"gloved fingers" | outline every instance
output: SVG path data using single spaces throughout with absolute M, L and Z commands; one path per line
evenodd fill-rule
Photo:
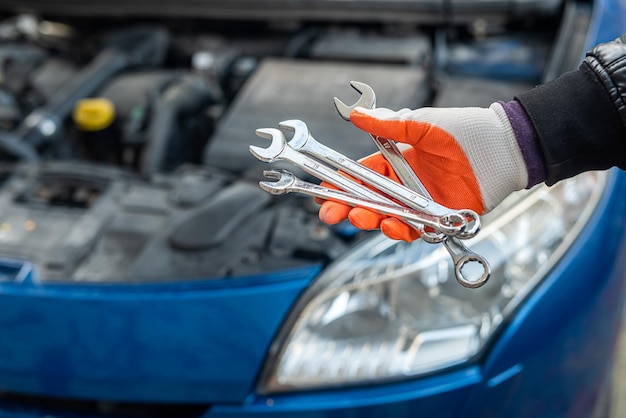
M 395 218 L 388 217 L 381 222 L 380 227 L 381 231 L 388 237 L 395 240 L 402 240 L 407 242 L 411 242 L 421 237 L 421 235 L 418 230 Z
M 321 221 L 327 224 L 332 225 L 336 224 L 343 221 L 348 218 L 348 215 L 352 208 L 352 207 L 337 202 L 331 201 L 324 201 L 320 207 L 318 215 Z
M 361 208 L 356 208 L 333 201 L 325 201 L 320 208 L 319 213 L 319 217 L 322 222 L 332 225 L 341 222 L 346 219 L 349 219 L 354 226 L 360 229 L 367 230 L 379 228 L 381 222 L 386 216 Z
M 349 211 L 348 218 L 350 220 L 351 224 L 360 229 L 365 230 L 378 229 L 382 221 L 386 216 L 363 208 L 354 208 Z

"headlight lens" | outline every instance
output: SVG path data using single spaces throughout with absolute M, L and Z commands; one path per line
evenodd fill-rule
M 597 204 L 606 183 L 606 172 L 583 174 L 550 187 L 542 186 L 514 194 L 483 219 L 483 231 L 468 243 L 473 251 L 486 257 L 493 269 L 490 282 L 478 289 L 463 288 L 456 282 L 450 257 L 444 247 L 419 241 L 410 244 L 389 240 L 379 233 L 327 269 L 302 296 L 270 351 L 260 389 L 263 393 L 365 383 L 410 377 L 469 361 L 476 356 L 503 320 L 552 267 L 578 234 Z

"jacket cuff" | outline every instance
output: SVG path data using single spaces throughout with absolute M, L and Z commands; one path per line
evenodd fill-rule
M 567 73 L 556 80 L 537 87 L 516 97 L 528 115 L 537 135 L 538 143 L 543 153 L 547 175 L 546 183 L 550 185 L 585 171 L 604 169 L 617 165 L 626 160 L 626 130 L 621 122 L 620 116 L 599 79 L 584 63 L 578 71 Z

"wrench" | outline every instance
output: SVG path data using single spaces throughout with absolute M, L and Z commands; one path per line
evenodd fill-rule
M 390 204 L 386 204 L 362 198 L 358 196 L 342 191 L 327 188 L 301 180 L 292 173 L 286 170 L 281 169 L 264 171 L 263 173 L 266 178 L 278 180 L 274 182 L 262 181 L 259 184 L 262 189 L 272 194 L 277 195 L 293 192 L 296 192 L 328 200 L 337 201 L 347 204 L 354 207 L 361 207 L 371 209 L 381 213 L 409 220 L 443 231 L 447 235 L 455 235 L 461 232 L 463 228 L 463 223 L 459 224 L 452 224 L 449 218 L 425 214 L 408 208 Z
M 393 205 L 400 207 L 393 201 L 339 173 L 337 171 L 290 147 L 284 135 L 280 130 L 271 128 L 256 129 L 257 136 L 271 141 L 270 147 L 265 148 L 249 145 L 250 152 L 259 160 L 270 163 L 283 160 L 292 164 L 311 175 L 336 186 L 346 191 L 363 198 L 376 202 Z M 467 225 L 468 221 L 464 213 L 451 211 L 451 212 L 440 215 L 433 215 L 449 220 L 451 225 Z M 416 227 L 421 227 L 421 224 L 410 223 Z M 415 212 L 425 213 L 419 209 Z M 465 234 L 458 234 L 461 236 L 465 239 Z
M 380 151 L 383 156 L 389 163 L 404 185 L 413 190 L 421 190 L 425 189 L 424 185 L 414 172 L 406 160 L 394 141 L 370 134 L 370 136 Z M 367 84 L 356 81 L 351 81 L 350 84 L 361 95 L 355 104 L 348 106 L 336 97 L 334 99 L 335 106 L 339 114 L 344 120 L 349 121 L 351 112 L 355 107 L 362 107 L 367 109 L 371 109 L 375 108 L 376 100 L 374 90 Z
M 443 216 L 454 212 L 470 220 L 467 229 L 460 235 L 465 239 L 471 238 L 477 234 L 480 228 L 480 219 L 477 213 L 468 209 L 464 209 L 457 211 L 447 208 L 423 196 L 379 173 L 318 142 L 311 134 L 306 124 L 300 120 L 288 120 L 280 123 L 279 127 L 285 130 L 293 132 L 293 136 L 288 144 L 291 148 L 319 159 L 338 169 L 342 170 L 386 194 L 395 198 L 404 204 L 419 211 L 438 216 Z M 430 236 L 435 240 L 443 238 Z
M 445 237 L 441 238 L 422 230 L 422 238 L 428 242 L 442 242 L 452 258 L 455 266 L 455 275 L 458 282 L 465 287 L 476 288 L 485 284 L 490 277 L 491 268 L 486 259 L 472 252 L 459 239 L 452 237 Z M 369 134 L 379 149 L 384 158 L 389 162 L 403 184 L 409 188 L 418 192 L 427 199 L 432 200 L 431 195 L 405 159 L 401 152 L 393 141 Z M 357 107 L 362 107 L 368 109 L 373 109 L 376 103 L 374 91 L 369 85 L 355 81 L 350 81 L 351 86 L 361 95 L 354 105 L 348 106 L 336 97 L 334 99 L 336 109 L 343 119 L 350 120 L 350 112 Z M 480 264 L 483 270 L 482 276 L 475 280 L 467 279 L 462 273 L 462 267 L 471 262 L 476 262 Z

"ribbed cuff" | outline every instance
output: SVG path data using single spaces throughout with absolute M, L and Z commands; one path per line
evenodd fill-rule
M 527 188 L 530 188 L 537 184 L 544 182 L 547 176 L 543 155 L 538 143 L 538 137 L 527 114 L 516 100 L 506 102 L 499 102 L 502 106 L 508 118 L 511 125 L 525 162 L 528 173 L 528 183 Z

